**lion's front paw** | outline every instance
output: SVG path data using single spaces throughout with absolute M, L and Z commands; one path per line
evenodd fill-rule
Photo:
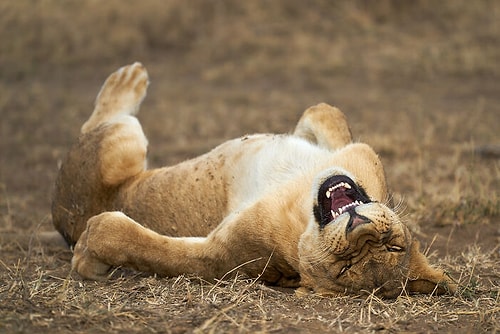
M 98 259 L 97 254 L 88 247 L 88 229 L 82 233 L 82 234 L 75 247 L 73 257 L 71 261 L 72 269 L 76 271 L 82 277 L 87 279 L 98 280 L 102 280 L 106 279 L 111 266 L 105 263 Z
M 111 267 L 116 267 L 126 265 L 131 266 L 135 268 L 133 261 L 137 254 L 137 248 L 135 244 L 141 239 L 141 233 L 144 233 L 145 229 L 122 212 L 114 211 L 116 212 L 105 212 L 92 217 L 88 220 L 86 229 L 82 234 L 75 247 L 74 254 L 72 261 L 72 268 L 83 277 L 89 279 L 102 280 L 106 278 Z
M 119 115 L 135 115 L 137 112 L 141 103 L 146 95 L 147 88 L 149 83 L 148 74 L 145 67 L 139 62 L 130 65 L 124 66 L 109 76 L 103 85 L 96 99 L 94 112 L 88 121 L 82 127 L 81 132 L 85 133 L 95 128 L 99 125 Z
M 125 247 L 131 243 L 127 238 L 134 240 L 134 228 L 138 225 L 121 212 L 105 212 L 92 217 L 88 220 L 86 229 L 80 237 L 75 247 L 72 262 L 72 268 L 83 277 L 88 279 L 101 280 L 106 279 L 110 268 L 113 266 L 119 266 L 127 261 L 126 252 Z

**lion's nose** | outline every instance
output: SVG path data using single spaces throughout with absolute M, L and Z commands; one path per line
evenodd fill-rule
M 371 220 L 364 216 L 357 214 L 353 209 L 353 212 L 350 212 L 350 217 L 349 221 L 347 225 L 347 232 L 351 232 L 353 230 L 357 227 L 363 224 L 371 223 Z

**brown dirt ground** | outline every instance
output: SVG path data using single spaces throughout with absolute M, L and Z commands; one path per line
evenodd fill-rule
M 104 2 L 64 2 L 50 0 L 0 3 L 0 224 L 0 333 L 31 332 L 161 332 L 383 332 L 498 332 L 500 328 L 500 200 L 499 126 L 500 122 L 500 7 L 497 1 L 403 2 L 260 1 L 240 2 L 178 1 Z M 149 161 L 152 166 L 175 163 L 203 152 L 227 139 L 253 132 L 289 132 L 305 108 L 321 101 L 336 105 L 346 112 L 356 138 L 372 145 L 381 155 L 396 202 L 402 202 L 405 219 L 421 241 L 432 262 L 446 269 L 461 285 L 456 296 L 401 296 L 394 300 L 381 300 L 374 296 L 348 296 L 341 298 L 297 297 L 293 291 L 267 287 L 242 277 L 212 284 L 193 277 L 159 278 L 118 269 L 109 282 L 86 282 L 70 271 L 71 250 L 55 245 L 42 245 L 36 233 L 51 230 L 51 191 L 59 163 L 92 108 L 93 99 L 106 76 L 117 67 L 136 60 L 143 61 L 150 73 L 152 84 L 139 116 L 150 141 Z

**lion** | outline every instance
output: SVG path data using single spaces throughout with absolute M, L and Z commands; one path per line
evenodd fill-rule
M 135 63 L 119 69 L 108 77 L 96 98 L 94 111 L 81 128 L 81 133 L 61 165 L 55 185 L 52 208 L 53 224 L 69 245 L 74 247 L 72 269 L 85 279 L 102 280 L 107 278 L 113 267 L 124 267 L 168 277 L 185 274 L 213 280 L 241 273 L 271 285 L 296 288 L 301 292 L 338 296 L 348 294 L 375 293 L 383 297 L 393 298 L 403 293 L 453 293 L 457 286 L 444 271 L 431 267 L 412 234 L 390 203 L 384 170 L 377 154 L 368 144 L 354 142 L 345 116 L 339 109 L 323 103 L 306 110 L 291 134 L 254 134 L 227 141 L 204 155 L 167 167 L 148 170 L 146 160 L 148 142 L 136 115 L 145 96 L 149 82 L 147 71 L 141 63 Z

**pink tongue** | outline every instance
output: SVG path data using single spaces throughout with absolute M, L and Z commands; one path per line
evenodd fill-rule
M 353 201 L 350 197 L 346 195 L 344 190 L 345 189 L 341 188 L 337 190 L 333 193 L 332 200 L 331 209 L 335 212 L 337 212 L 339 208 L 352 203 Z

